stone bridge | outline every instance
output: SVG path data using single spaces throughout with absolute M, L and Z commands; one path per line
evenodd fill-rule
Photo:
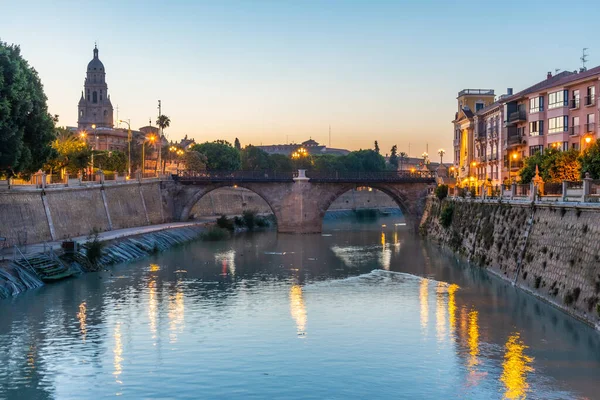
M 354 188 L 367 186 L 385 193 L 395 201 L 403 213 L 408 224 L 417 230 L 425 205 L 425 200 L 428 193 L 435 185 L 435 174 L 427 172 L 396 172 L 341 174 L 333 173 L 323 175 L 313 174 L 306 175 L 303 169 L 296 174 L 272 173 L 262 171 L 244 172 L 215 172 L 194 176 L 174 176 L 172 181 L 163 182 L 163 202 L 170 211 L 173 220 L 180 221 L 187 220 L 194 205 L 206 194 L 216 189 L 227 186 L 243 187 L 257 194 L 269 205 L 277 221 L 278 233 L 320 233 L 322 229 L 322 220 L 329 207 L 339 196 Z

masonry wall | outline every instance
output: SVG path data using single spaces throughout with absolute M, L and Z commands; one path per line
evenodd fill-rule
M 198 216 L 207 216 L 227 214 L 240 214 L 245 210 L 255 210 L 261 213 L 271 213 L 272 211 L 266 202 L 259 196 L 248 189 L 227 187 L 218 189 L 208 193 L 200 199 L 192 209 L 191 215 Z M 356 191 L 352 190 L 345 193 L 333 202 L 329 208 L 330 211 L 339 210 L 369 208 L 397 208 L 398 206 L 392 198 L 383 192 L 376 190 L 371 191 L 365 190 Z
M 24 192 L 22 193 L 0 193 L 0 237 L 6 238 L 4 245 L 9 246 L 15 244 L 21 244 L 37 242 L 42 242 L 50 239 L 50 233 L 41 197 L 41 193 L 31 192 Z
M 441 203 L 436 199 L 429 199 L 421 224 L 421 233 L 460 254 L 475 264 L 484 267 L 572 314 L 600 327 L 600 228 L 600 208 L 594 206 L 543 204 L 506 204 L 447 200 Z M 447 227 L 443 227 L 439 219 L 446 207 L 453 207 L 452 223 Z

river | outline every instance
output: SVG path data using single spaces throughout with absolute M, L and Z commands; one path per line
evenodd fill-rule
M 298 399 L 587 399 L 600 397 L 600 336 L 591 328 L 480 269 L 467 266 L 447 252 L 419 239 L 396 217 L 387 217 L 372 223 L 326 222 L 324 234 L 296 236 L 265 232 L 240 235 L 227 242 L 195 242 L 143 260 L 46 286 L 0 302 L 0 398 L 15 399 L 149 398 Z

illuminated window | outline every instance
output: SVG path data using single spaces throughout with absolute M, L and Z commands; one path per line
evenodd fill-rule
M 558 116 L 560 117 L 551 118 L 547 121 L 549 122 L 548 131 L 549 134 L 554 133 L 558 133 L 563 132 L 568 130 L 568 116 Z
M 544 121 L 542 120 L 540 121 L 534 121 L 529 123 L 529 132 L 530 136 L 536 136 L 543 135 L 543 125 Z
M 565 106 L 567 105 L 568 95 L 568 90 L 563 90 L 555 92 L 549 94 L 548 96 L 549 100 L 548 103 L 548 108 L 551 109 Z
M 544 98 L 545 97 L 541 96 L 539 97 L 531 98 L 530 101 L 530 113 L 534 113 L 538 112 L 543 111 L 544 107 Z

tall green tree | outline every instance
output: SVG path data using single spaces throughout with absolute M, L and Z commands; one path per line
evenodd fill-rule
M 269 154 L 263 150 L 257 147 L 249 145 L 242 150 L 240 154 L 241 164 L 241 169 L 246 171 L 265 170 L 271 169 L 271 164 Z
M 207 159 L 205 155 L 195 151 L 188 151 L 183 155 L 186 170 L 192 172 L 198 173 L 206 170 Z
M 378 143 L 377 139 L 376 141 L 375 139 L 374 146 L 374 151 L 378 154 L 380 153 L 380 149 Z
M 88 146 L 84 140 L 73 132 L 63 127 L 56 128 L 56 139 L 50 144 L 55 151 L 55 155 L 48 161 L 47 166 L 51 173 L 55 171 L 61 171 L 61 176 L 67 171 L 70 173 L 76 173 L 80 170 L 79 166 L 84 159 L 91 157 L 91 152 Z M 89 163 L 89 159 L 86 161 Z
M 21 55 L 20 47 L 16 45 L 10 45 L 0 41 L 0 174 L 11 176 L 20 172 L 28 174 L 40 169 L 55 153 L 51 143 L 55 137 L 53 116 L 48 113 L 47 104 L 47 99 L 44 93 L 42 84 L 37 73 Z
M 537 166 L 541 177 L 546 183 L 559 183 L 566 180 L 569 181 L 579 180 L 581 173 L 581 165 L 578 160 L 579 154 L 578 150 L 561 151 L 554 149 L 547 149 L 542 153 L 537 153 L 525 159 L 523 168 L 519 172 L 521 183 L 529 183 L 535 175 L 536 166 Z
M 240 152 L 233 147 L 229 142 L 222 140 L 216 140 L 216 141 L 193 145 L 191 149 L 205 155 L 207 159 L 207 170 L 211 171 L 226 170 L 239 170 L 241 165 L 240 156 Z
M 289 157 L 282 154 L 272 154 L 268 157 L 270 158 L 271 169 L 275 171 L 284 172 L 290 172 L 294 170 L 294 167 L 292 161 Z
M 389 163 L 393 168 L 395 171 L 398 167 L 398 160 L 397 149 L 397 145 L 393 145 L 390 151 Z
M 241 145 L 239 140 L 236 136 L 234 143 L 234 147 L 239 151 L 241 151 Z

